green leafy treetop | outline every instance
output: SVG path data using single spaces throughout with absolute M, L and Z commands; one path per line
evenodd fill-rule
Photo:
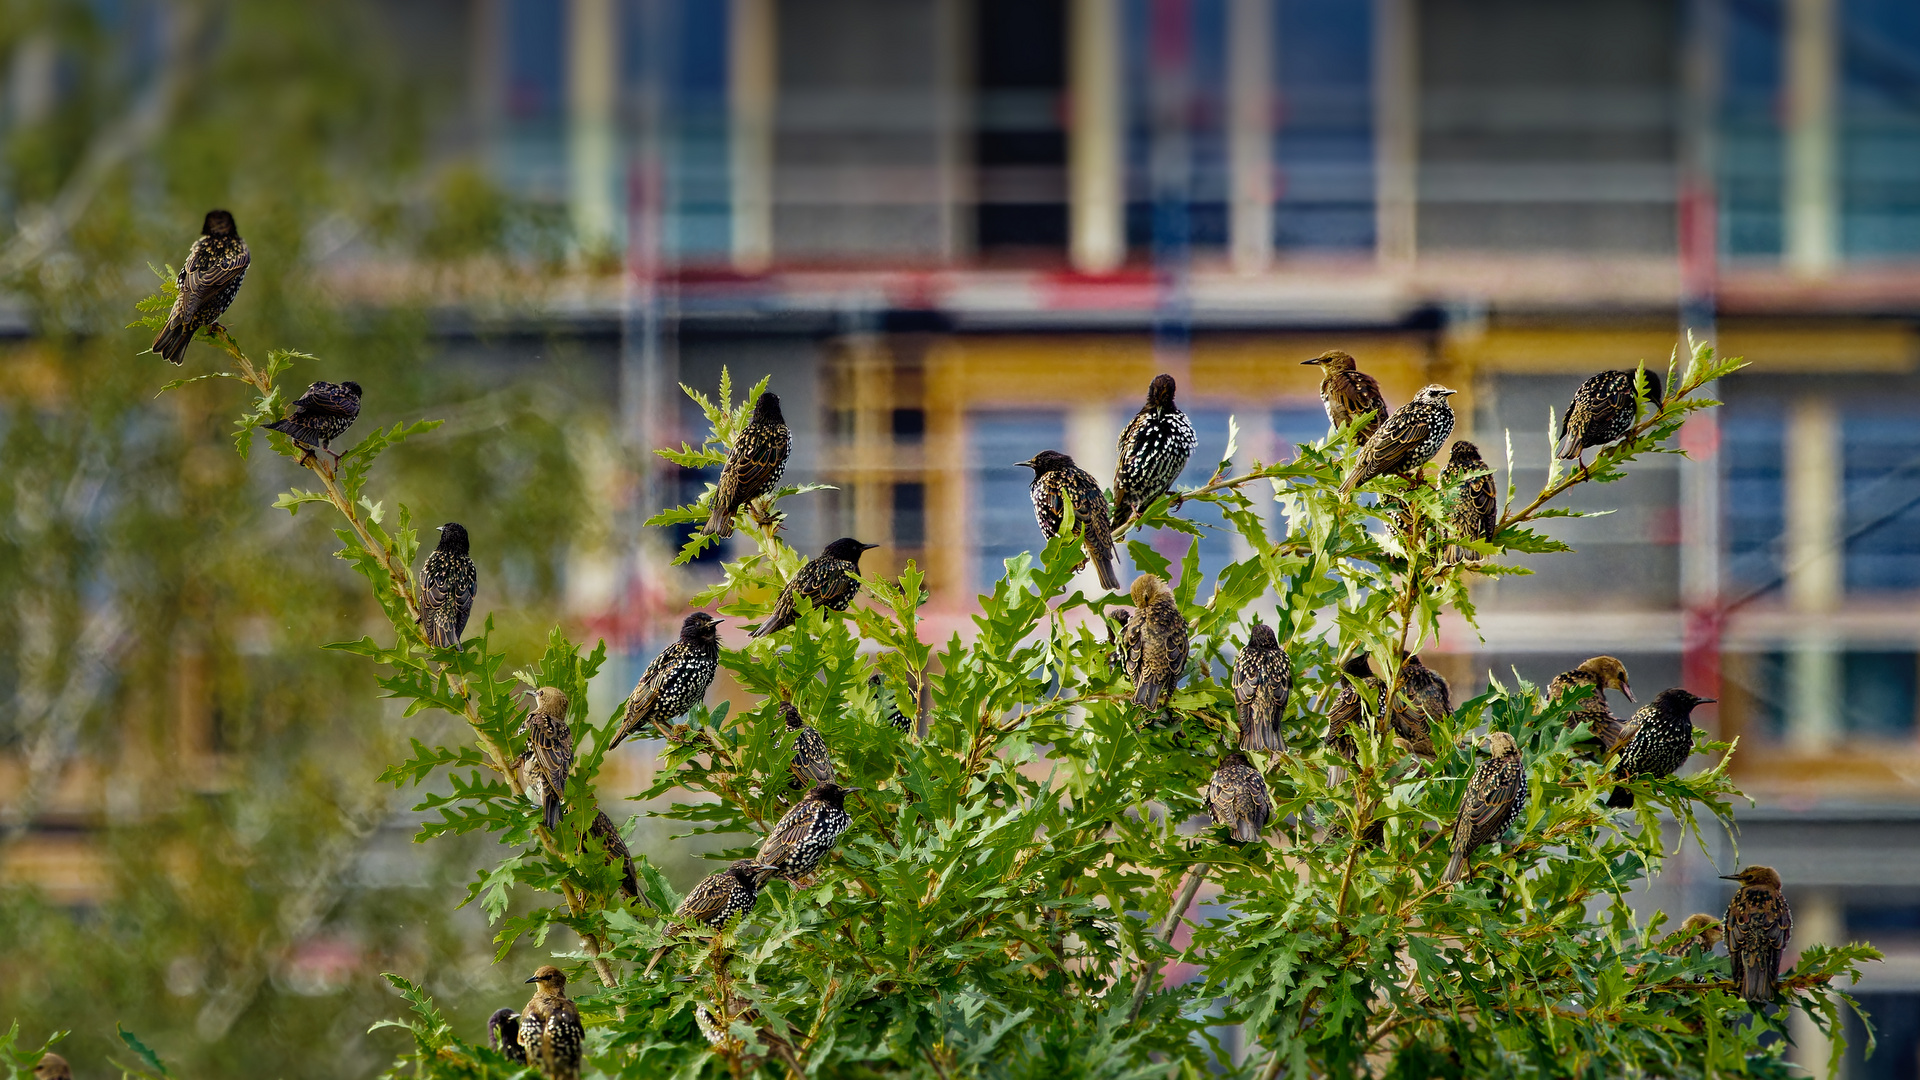
M 1036 555 L 1018 555 L 980 603 L 972 639 L 921 639 L 922 572 L 862 579 L 866 599 L 843 614 L 806 604 L 794 628 L 721 653 L 721 663 L 760 705 L 744 712 L 700 706 L 672 729 L 651 798 L 672 797 L 664 817 L 723 842 L 714 859 L 752 858 L 769 828 L 804 796 L 788 770 L 800 729 L 787 727 L 780 705 L 790 702 L 827 744 L 853 825 L 811 881 L 769 883 L 753 908 L 715 928 L 681 926 L 670 917 L 680 900 L 656 866 L 638 859 L 638 897 L 622 896 L 622 869 L 590 831 L 604 749 L 622 716 L 587 716 L 585 687 L 604 661 L 554 631 L 542 656 L 513 660 L 491 644 L 491 622 L 458 650 L 430 648 L 417 628 L 416 529 L 366 490 L 380 452 L 435 427 L 425 421 L 372 432 L 333 463 L 269 434 L 274 451 L 314 473 L 319 489 L 288 491 L 277 506 L 329 505 L 340 517 L 341 557 L 368 580 L 393 633 L 334 646 L 374 660 L 388 695 L 465 719 L 471 744 L 415 747 L 382 778 L 401 786 L 444 777 L 419 838 L 485 830 L 510 853 L 472 882 L 501 949 L 563 929 L 588 1034 L 588 1070 L 611 1076 L 1164 1076 L 1177 1074 L 1462 1076 L 1781 1075 L 1786 1013 L 1803 1009 L 1841 1045 L 1840 981 L 1877 954 L 1865 946 L 1809 947 L 1781 981 L 1781 1007 L 1751 1011 L 1734 992 L 1724 957 L 1666 953 L 1662 919 L 1637 923 L 1625 896 L 1663 863 L 1662 812 L 1697 840 L 1701 814 L 1731 823 L 1730 745 L 1695 736 L 1708 767 L 1684 777 L 1633 781 L 1635 814 L 1607 813 L 1610 767 L 1574 755 L 1588 728 L 1563 725 L 1587 691 L 1550 704 L 1533 684 L 1493 680 L 1431 726 L 1432 761 L 1407 753 L 1380 710 L 1449 607 L 1472 621 L 1467 575 L 1525 573 L 1493 561 L 1447 562 L 1446 496 L 1425 473 L 1372 481 L 1373 506 L 1339 497 L 1353 429 L 1302 446 L 1295 461 L 1228 476 L 1232 439 L 1209 483 L 1158 499 L 1140 523 L 1195 536 L 1177 570 L 1141 541 L 1126 545 L 1136 567 L 1168 578 L 1198 654 L 1160 715 L 1143 716 L 1106 626 L 1123 595 L 1087 595 L 1072 584 L 1084 554 L 1070 527 Z M 1208 778 L 1237 737 L 1227 668 L 1254 620 L 1274 626 L 1296 672 L 1285 727 L 1290 752 L 1251 755 L 1274 805 L 1264 842 L 1237 844 L 1205 821 Z M 1552 460 L 1546 489 L 1522 505 L 1509 484 L 1496 537 L 1467 544 L 1484 555 L 1568 551 L 1536 527 L 1571 485 L 1616 480 L 1638 455 L 1663 452 L 1710 382 L 1740 368 L 1701 345 L 1668 368 L 1669 394 L 1617 442 L 1571 473 Z M 1473 853 L 1463 883 L 1442 883 L 1452 829 L 1483 732 L 1507 732 L 1519 745 L 1532 797 L 1508 834 Z M 743 554 L 693 603 L 752 624 L 804 561 L 780 536 L 787 487 L 742 514 Z M 517 775 L 526 687 L 563 689 L 577 749 L 562 822 L 545 830 Z M 423 990 L 390 975 L 412 1005 L 411 1047 L 390 1075 L 465 1077 L 518 1075 L 478 1032 L 453 1031 Z M 724 377 L 717 402 L 690 391 L 712 424 L 706 441 L 660 454 L 688 467 L 719 462 L 765 381 L 736 403 Z M 1324 746 L 1328 705 L 1349 683 L 1341 664 L 1365 653 L 1381 686 L 1358 686 L 1366 713 L 1349 763 Z M 1252 552 L 1202 583 L 1195 524 L 1176 515 L 1185 501 L 1212 502 Z M 276 382 L 297 354 L 275 352 L 261 368 L 220 338 L 256 399 L 238 426 L 242 437 L 291 399 Z M 659 514 L 652 526 L 705 520 L 705 500 Z M 1249 1049 L 1235 1063 L 1216 1033 L 1236 1023 Z M 1191 963 L 1198 977 L 1162 987 L 1162 969 Z M 646 962 L 667 942 L 681 944 L 650 974 Z M 1190 905 L 1210 885 L 1209 915 Z

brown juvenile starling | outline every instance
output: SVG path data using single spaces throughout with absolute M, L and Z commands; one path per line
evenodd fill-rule
M 526 1050 L 519 1043 L 519 1017 L 512 1009 L 503 1007 L 495 1011 L 488 1019 L 488 1043 L 490 1048 L 500 1053 L 509 1061 L 523 1065 L 527 1063 Z
M 1114 500 L 1111 523 L 1115 529 L 1123 529 L 1134 515 L 1143 511 L 1169 489 L 1183 471 L 1198 441 L 1190 420 L 1175 404 L 1175 379 L 1163 373 L 1152 379 L 1145 404 L 1123 431 L 1117 443 L 1117 464 L 1113 487 Z
M 1601 756 L 1609 754 L 1623 741 L 1624 724 L 1612 715 L 1604 693 L 1608 688 L 1620 690 L 1630 703 L 1634 701 L 1625 667 L 1616 657 L 1602 655 L 1588 659 L 1574 669 L 1555 676 L 1548 686 L 1549 701 L 1557 701 L 1577 687 L 1583 685 L 1595 687 L 1593 695 L 1578 705 L 1564 720 L 1569 730 L 1587 722 L 1592 735 L 1599 740 Z
M 1125 675 L 1130 680 L 1138 681 L 1138 640 L 1130 631 L 1132 611 L 1123 607 L 1108 611 L 1110 653 L 1109 663 L 1112 670 Z
M 1050 540 L 1057 536 L 1064 517 L 1067 500 L 1071 500 L 1076 529 L 1080 534 L 1088 557 L 1093 563 L 1102 588 L 1109 590 L 1118 589 L 1111 521 L 1104 495 L 1092 476 L 1076 466 L 1070 456 L 1048 449 L 1025 461 L 1014 464 L 1035 470 L 1029 489 L 1037 521 L 1044 536 Z
M 733 916 L 750 912 L 767 880 L 776 873 L 776 868 L 753 860 L 736 860 L 726 869 L 710 875 L 695 885 L 675 909 L 674 920 L 685 926 L 720 928 Z M 670 942 L 657 948 L 643 974 L 649 974 L 676 943 Z
M 764 391 L 756 401 L 754 411 L 747 425 L 738 433 L 711 501 L 711 514 L 703 531 L 721 538 L 732 534 L 735 515 L 753 501 L 772 491 L 783 473 L 790 449 L 790 434 L 783 417 L 777 395 Z
M 355 382 L 334 383 L 319 381 L 311 384 L 294 403 L 286 418 L 262 426 L 268 429 L 282 432 L 303 448 L 327 450 L 331 440 L 343 434 L 358 416 L 361 406 L 361 387 Z
M 1140 574 L 1130 589 L 1136 613 L 1127 626 L 1133 642 L 1131 648 L 1138 656 L 1134 702 L 1150 713 L 1157 712 L 1171 695 L 1187 666 L 1190 637 L 1189 628 L 1168 585 L 1155 574 Z
M 579 1080 L 585 1037 L 578 1009 L 565 993 L 566 976 L 558 969 L 548 964 L 539 968 L 527 982 L 537 984 L 536 992 L 520 1013 L 518 1036 L 528 1064 L 549 1080 Z
M 1469 861 L 1476 849 L 1502 836 L 1526 808 L 1529 790 L 1524 761 L 1513 738 L 1505 732 L 1494 732 L 1486 738 L 1489 756 L 1480 762 L 1469 782 L 1452 832 L 1450 860 L 1443 875 L 1443 882 L 1454 883 L 1467 879 L 1470 872 Z
M 891 726 L 903 732 L 913 731 L 914 721 L 902 710 L 897 696 L 887 684 L 881 672 L 876 670 L 869 675 L 868 684 L 875 695 L 877 704 Z
M 1698 697 L 1683 689 L 1673 688 L 1661 692 L 1652 703 L 1636 712 L 1631 720 L 1636 729 L 1620 747 L 1613 775 L 1622 780 L 1640 776 L 1655 778 L 1670 776 L 1680 768 L 1692 753 L 1695 732 L 1689 715 L 1695 706 L 1716 700 Z M 1624 783 L 1614 788 L 1606 804 L 1611 808 L 1631 808 L 1634 804 L 1634 794 Z
M 834 780 L 834 768 L 826 743 L 817 730 L 806 724 L 797 708 L 788 702 L 780 702 L 779 709 L 787 732 L 795 733 L 792 757 L 789 764 L 790 787 L 797 789 Z
M 1242 750 L 1276 752 L 1287 750 L 1282 727 L 1292 680 L 1290 660 L 1271 627 L 1256 622 L 1250 630 L 1248 642 L 1235 659 L 1231 680 L 1240 728 L 1238 745 Z
M 73 1080 L 71 1069 L 68 1062 L 60 1055 L 49 1052 L 44 1054 L 34 1069 L 34 1080 Z
M 1366 729 L 1365 700 L 1355 686 L 1364 684 L 1374 692 L 1376 701 L 1384 691 L 1384 684 L 1373 674 L 1368 654 L 1361 653 L 1343 662 L 1341 669 L 1350 679 L 1344 681 L 1328 712 L 1328 730 L 1324 744 L 1340 757 L 1350 762 L 1356 761 L 1357 751 L 1354 729 Z
M 1451 434 L 1456 418 L 1446 398 L 1458 392 L 1437 384 L 1429 384 L 1410 402 L 1386 420 L 1367 440 L 1342 484 L 1341 494 L 1346 497 L 1362 484 L 1382 475 L 1414 473 L 1432 459 Z
M 1782 894 L 1782 882 L 1778 873 L 1770 867 L 1755 865 L 1722 878 L 1742 883 L 1731 900 L 1722 924 L 1732 964 L 1731 973 L 1736 992 L 1753 1007 L 1762 1005 L 1775 999 L 1782 954 L 1791 937 L 1792 913 Z
M 630 850 L 612 819 L 602 810 L 598 810 L 589 830 L 590 834 L 600 841 L 608 863 L 618 858 L 622 863 L 623 877 L 621 885 L 621 893 L 628 898 L 638 898 L 637 877 Z
M 791 880 L 806 878 L 817 868 L 852 822 L 844 807 L 845 796 L 860 789 L 843 787 L 829 781 L 817 784 L 801 802 L 790 809 L 778 822 L 763 841 L 755 860 L 759 864 L 776 868 L 778 876 Z
M 540 687 L 535 691 L 536 705 L 522 724 L 528 741 L 521 760 L 521 775 L 523 788 L 528 799 L 543 807 L 543 823 L 548 830 L 556 829 L 563 815 L 565 787 L 574 762 L 574 745 L 567 717 L 569 702 L 566 693 L 554 687 Z
M 1372 413 L 1371 417 L 1353 433 L 1354 443 L 1364 445 L 1390 414 L 1377 381 L 1373 377 L 1358 370 L 1354 358 L 1344 351 L 1332 350 L 1319 357 L 1303 361 L 1303 365 L 1317 365 L 1322 367 L 1323 374 L 1320 395 L 1330 421 L 1336 429 L 1342 428 L 1364 414 Z
M 1491 542 L 1497 534 L 1500 516 L 1498 490 L 1488 467 L 1474 443 L 1457 439 L 1451 446 L 1449 461 L 1442 475 L 1450 534 L 1455 540 Z M 1481 561 L 1483 554 L 1457 544 L 1448 547 L 1445 557 L 1448 562 Z
M 1561 420 L 1556 454 L 1560 459 L 1577 460 L 1584 464 L 1583 455 L 1586 448 L 1597 447 L 1625 436 L 1636 423 L 1635 388 L 1635 371 L 1612 370 L 1599 373 L 1586 380 L 1576 391 Z M 1660 379 L 1652 370 L 1646 370 L 1646 403 L 1657 409 L 1660 405 L 1662 392 Z
M 194 242 L 176 280 L 177 294 L 166 323 L 152 344 L 152 351 L 178 366 L 196 331 L 215 324 L 237 295 L 250 261 L 250 253 L 229 212 L 215 209 L 205 215 L 201 236 Z
M 1243 752 L 1233 751 L 1222 757 L 1208 784 L 1205 794 L 1206 802 L 1214 824 L 1227 826 L 1234 841 L 1244 843 L 1257 842 L 1262 838 L 1273 809 L 1268 787 L 1261 773 L 1251 765 Z
M 1685 956 L 1696 952 L 1711 953 L 1723 937 L 1720 921 L 1705 913 L 1697 913 L 1688 917 L 1678 929 L 1663 943 L 1663 952 L 1670 956 Z
M 844 612 L 850 605 L 859 587 L 853 575 L 857 574 L 862 553 L 879 545 L 862 543 L 852 538 L 840 538 L 828 544 L 821 555 L 805 563 L 783 589 L 765 620 L 750 635 L 755 638 L 766 637 L 793 624 L 798 618 L 796 596 L 806 596 L 817 609 L 825 607 Z
M 621 724 L 607 748 L 611 750 L 642 727 L 652 725 L 664 731 L 667 725 L 703 699 L 717 672 L 719 652 L 716 627 L 722 623 L 705 612 L 695 611 L 683 620 L 678 640 L 670 644 L 649 664 L 631 692 Z
M 429 644 L 439 648 L 460 648 L 462 632 L 469 619 L 473 600 L 477 589 L 477 569 L 469 554 L 469 536 L 464 526 L 450 521 L 439 528 L 441 535 L 435 550 L 425 560 L 419 576 L 421 599 L 420 625 Z
M 1399 699 L 1390 711 L 1390 720 L 1396 734 L 1407 742 L 1414 753 L 1423 759 L 1432 760 L 1436 755 L 1431 736 L 1431 727 L 1451 715 L 1450 690 L 1445 679 L 1422 663 L 1418 656 L 1408 656 L 1404 662 L 1400 680 Z

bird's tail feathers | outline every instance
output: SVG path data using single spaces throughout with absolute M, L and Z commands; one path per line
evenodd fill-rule
M 1235 823 L 1232 833 L 1233 839 L 1239 842 L 1246 843 L 1258 841 L 1261 835 L 1259 827 L 1251 820 L 1243 818 Z
M 263 428 L 281 432 L 297 443 L 305 446 L 318 447 L 322 441 L 319 436 L 306 426 L 288 418 L 262 425 Z
M 1456 850 L 1452 854 L 1449 862 L 1443 874 L 1442 881 L 1446 883 L 1456 883 L 1465 879 L 1466 875 L 1466 850 Z
M 1773 965 L 1762 962 L 1760 958 L 1752 958 L 1745 961 L 1743 967 L 1740 992 L 1743 999 L 1754 1004 L 1770 1002 L 1776 994 L 1768 971 Z
M 168 322 L 153 342 L 152 351 L 161 356 L 169 362 L 176 365 L 183 363 L 184 354 L 193 336 L 190 320 L 176 319 Z
M 659 962 L 673 949 L 673 943 L 660 946 L 655 950 L 643 972 L 643 978 L 650 975 Z
M 1120 587 L 1119 581 L 1115 567 L 1112 550 L 1108 550 L 1095 555 L 1093 559 L 1097 575 L 1103 588 L 1110 591 L 1117 591 Z
M 1613 790 L 1608 799 L 1607 804 L 1608 808 L 1632 808 L 1635 804 L 1634 796 L 1631 790 L 1624 785 L 1618 785 Z
M 1556 448 L 1556 455 L 1559 459 L 1568 460 L 1577 459 L 1581 448 L 1578 434 L 1569 430 L 1562 434 Z
M 1147 679 L 1140 682 L 1133 699 L 1135 704 L 1151 709 L 1158 702 L 1161 691 L 1161 685 L 1158 680 Z
M 1361 470 L 1357 467 L 1350 471 L 1343 481 L 1339 490 L 1342 498 L 1350 496 L 1360 482 Z
M 733 514 L 722 505 L 717 496 L 708 521 L 702 530 L 707 534 L 720 538 L 730 537 L 733 532 Z
M 558 827 L 564 815 L 564 805 L 558 793 L 553 789 L 554 785 L 550 784 L 543 804 L 543 818 L 545 827 L 548 831 L 552 831 Z

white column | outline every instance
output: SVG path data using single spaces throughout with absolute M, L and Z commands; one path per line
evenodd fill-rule
M 1271 109 L 1273 61 L 1272 0 L 1232 0 L 1229 12 L 1228 73 L 1230 201 L 1230 247 L 1233 268 L 1241 274 L 1256 274 L 1268 268 L 1273 254 L 1272 162 L 1273 142 Z
M 1417 18 L 1414 0 L 1374 0 L 1376 251 L 1379 262 L 1390 265 L 1408 265 L 1415 259 L 1417 239 L 1418 87 Z
M 774 0 L 730 0 L 729 65 L 731 244 L 733 267 L 750 273 L 769 267 L 773 254 L 773 182 L 777 79 L 777 15 Z
M 934 45 L 938 67 L 935 89 L 937 137 L 937 175 L 942 259 L 951 262 L 966 258 L 973 251 L 972 208 L 976 198 L 971 148 L 971 113 L 973 74 L 973 3 L 969 0 L 935 0 L 936 34 Z
M 614 115 L 617 96 L 619 36 L 614 0 L 570 0 L 568 70 L 570 213 L 578 246 L 587 252 L 608 250 L 614 241 L 616 218 L 614 179 L 616 153 Z
M 1845 940 L 1844 911 L 1838 897 L 1832 889 L 1791 890 L 1789 900 L 1793 908 L 1793 943 L 1802 949 L 1810 945 L 1834 945 Z M 1791 1011 L 1788 1023 L 1793 1043 L 1789 1057 L 1812 1077 L 1832 1077 L 1836 1075 L 1827 1070 L 1833 1043 L 1802 1010 Z
M 1121 27 L 1117 0 L 1072 0 L 1070 19 L 1069 74 L 1072 109 L 1069 139 L 1070 258 L 1075 268 L 1086 273 L 1106 273 L 1118 269 L 1125 260 L 1125 194 L 1123 156 L 1124 113 L 1121 80 Z
M 1787 695 L 1789 740 L 1797 749 L 1818 752 L 1833 744 L 1840 732 L 1840 642 L 1835 638 L 1829 621 L 1844 592 L 1844 569 L 1841 531 L 1844 487 L 1843 452 L 1839 420 L 1832 400 L 1821 395 L 1796 399 L 1789 414 L 1784 452 L 1787 537 L 1785 588 L 1789 606 L 1802 617 L 1788 656 Z
M 1819 276 L 1830 272 L 1838 258 L 1839 197 L 1837 178 L 1837 83 L 1836 0 L 1787 0 L 1785 51 L 1785 110 L 1784 257 L 1789 269 L 1802 276 Z

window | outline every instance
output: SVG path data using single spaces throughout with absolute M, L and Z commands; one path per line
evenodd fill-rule
M 976 32 L 978 86 L 974 156 L 979 173 L 974 239 L 980 251 L 1046 251 L 1064 256 L 1068 229 L 1066 190 L 1067 138 L 1063 113 L 1067 51 L 1064 0 L 980 0 Z
M 892 487 L 892 543 L 896 548 L 913 550 L 924 547 L 926 535 L 925 520 L 926 489 L 923 483 L 896 483 Z
M 1046 449 L 1063 449 L 1065 442 L 1065 417 L 1058 411 L 984 411 L 968 414 L 969 460 L 974 558 L 974 588 L 986 592 L 1004 575 L 1003 561 L 1023 551 L 1035 551 L 1045 546 L 1034 517 L 1029 491 L 1031 471 L 1013 464 Z
M 1920 168 L 1920 113 L 1915 110 L 1916 93 L 1920 93 L 1920 7 L 1904 0 L 1849 0 L 1836 5 L 1842 68 L 1839 92 L 1842 114 L 1838 168 L 1841 187 L 1841 250 L 1852 256 L 1881 257 L 1920 254 L 1920 195 L 1912 180 Z
M 1719 160 L 1720 236 L 1723 253 L 1733 256 L 1778 255 L 1782 249 L 1782 146 L 1780 114 L 1783 79 L 1782 6 L 1780 0 L 1743 0 L 1725 5 Z
M 1843 419 L 1845 486 L 1844 542 L 1846 587 L 1851 591 L 1906 590 L 1920 588 L 1920 416 L 1850 412 Z
M 1720 421 L 1725 490 L 1724 517 L 1727 562 L 1725 568 L 1731 603 L 1781 589 L 1784 571 L 1782 556 L 1785 536 L 1783 460 L 1784 416 L 1771 402 L 1752 406 L 1737 402 L 1726 408 Z
M 900 443 L 918 444 L 924 440 L 926 425 L 925 411 L 920 408 L 897 408 L 892 410 L 891 427 L 893 439 Z
M 1226 0 L 1190 0 L 1180 5 L 1133 0 L 1123 3 L 1123 54 L 1126 119 L 1127 233 L 1130 248 L 1180 253 L 1190 247 L 1222 248 L 1227 242 L 1228 181 L 1226 139 Z
M 1869 993 L 1855 992 L 1855 997 L 1874 1025 L 1877 1045 L 1871 1057 L 1865 1057 L 1866 1033 L 1858 1017 L 1850 1010 L 1845 1010 L 1847 1046 L 1846 1062 L 1841 1074 L 1851 1080 L 1909 1080 L 1920 1075 L 1920 993 Z
M 1843 661 L 1844 697 L 1843 726 L 1850 736 L 1874 739 L 1911 739 L 1914 730 L 1916 697 L 1916 667 L 1920 660 L 1912 651 L 1853 651 L 1846 654 Z
M 1371 249 L 1374 244 L 1372 5 L 1341 0 L 1280 0 L 1275 21 L 1277 82 L 1275 244 L 1283 249 Z

